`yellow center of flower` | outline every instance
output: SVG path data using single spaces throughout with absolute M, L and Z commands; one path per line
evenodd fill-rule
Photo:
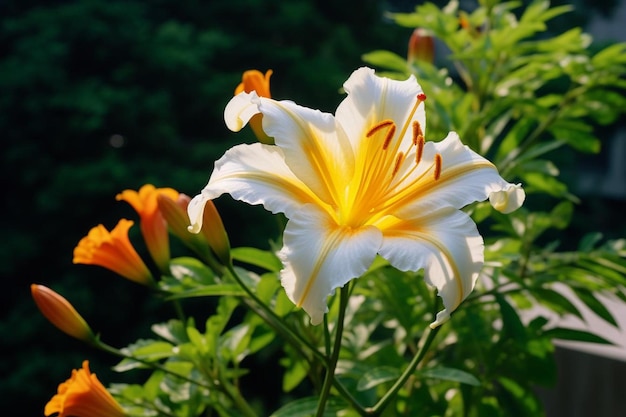
M 408 116 L 399 129 L 395 121 L 387 119 L 377 122 L 365 132 L 365 142 L 361 153 L 357 157 L 356 173 L 347 188 L 345 199 L 338 204 L 336 216 L 338 224 L 350 227 L 358 227 L 375 224 L 390 213 L 390 209 L 414 198 L 422 183 L 436 181 L 441 177 L 442 159 L 441 154 L 436 154 L 432 162 L 426 167 L 421 166 L 425 141 L 424 134 L 419 121 L 413 119 L 417 110 L 427 97 L 423 94 L 419 94 Z M 411 128 L 411 140 L 407 141 L 403 139 Z M 416 170 L 421 170 L 420 175 L 415 175 Z

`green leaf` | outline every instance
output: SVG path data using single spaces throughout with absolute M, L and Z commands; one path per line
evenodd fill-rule
M 357 387 L 357 391 L 364 391 L 375 387 L 383 383 L 391 381 L 398 379 L 401 373 L 398 369 L 392 367 L 386 366 L 383 366 L 374 368 L 362 375 L 358 382 Z
M 282 263 L 274 253 L 269 251 L 266 251 L 251 247 L 239 247 L 231 250 L 232 259 L 263 268 L 269 271 L 276 272 L 280 271 L 282 267 Z
M 173 277 L 180 281 L 188 277 L 199 283 L 207 285 L 208 284 L 215 284 L 215 277 L 212 271 L 198 259 L 190 257 L 178 257 L 180 258 L 175 258 L 170 261 L 170 271 Z
M 214 296 L 233 296 L 242 297 L 247 295 L 245 291 L 237 284 L 217 284 L 213 285 L 205 286 L 181 292 L 167 297 L 166 300 L 171 300 L 188 298 Z
M 285 357 L 280 360 L 280 364 L 285 367 L 285 372 L 283 376 L 282 385 L 283 392 L 290 392 L 298 386 L 306 377 L 308 373 L 308 365 L 304 359 L 300 358 Z
M 516 311 L 504 297 L 500 295 L 496 295 L 495 297 L 500 309 L 503 322 L 503 330 L 501 335 L 501 339 L 506 339 L 510 338 L 518 342 L 524 342 L 527 337 L 525 327 Z
M 220 337 L 220 345 L 222 357 L 235 363 L 240 363 L 245 357 L 249 351 L 248 346 L 249 346 L 254 328 L 250 323 L 242 323 L 230 329 Z
M 581 252 L 589 252 L 595 248 L 598 242 L 602 240 L 603 236 L 601 232 L 592 232 L 584 235 L 580 242 L 577 249 Z
M 512 159 L 519 156 L 519 151 L 518 147 L 527 136 L 536 123 L 532 118 L 525 118 L 516 123 L 507 134 L 498 148 L 497 157 L 497 164 L 506 159 Z
M 574 208 L 573 204 L 569 201 L 562 201 L 554 207 L 550 214 L 553 226 L 558 229 L 564 229 L 568 226 L 571 221 L 573 214 Z
M 260 300 L 268 304 L 269 304 L 272 299 L 278 290 L 281 286 L 280 281 L 276 273 L 267 273 L 262 276 L 256 287 L 256 294 Z
M 408 65 L 406 60 L 402 57 L 392 52 L 384 50 L 376 50 L 362 55 L 363 61 L 374 66 L 396 71 L 404 74 L 408 73 Z
M 270 415 L 270 417 L 312 417 L 316 412 L 319 399 L 318 397 L 307 397 L 289 403 Z M 338 413 L 342 411 L 343 407 L 341 402 L 332 397 L 328 399 L 323 415 L 325 417 L 337 417 Z
M 517 381 L 504 377 L 499 377 L 498 381 L 503 390 L 500 395 L 500 406 L 504 408 L 505 415 L 512 417 L 535 417 L 542 414 L 542 408 L 541 404 L 537 398 L 528 387 L 522 385 Z
M 151 325 L 151 330 L 156 334 L 166 340 L 174 344 L 178 344 L 185 343 L 189 341 L 186 333 L 186 327 L 180 320 L 176 320 L 172 319 L 165 323 L 159 323 Z M 193 318 L 190 318 L 189 321 L 188 326 L 193 326 Z
M 474 386 L 480 386 L 481 384 L 479 380 L 473 375 L 467 372 L 457 369 L 437 366 L 433 368 L 421 370 L 417 372 L 417 375 L 422 377 L 457 382 Z
M 563 198 L 564 197 L 574 202 L 578 203 L 579 199 L 575 196 L 569 193 L 566 185 L 555 178 L 551 176 L 535 172 L 524 173 L 520 172 L 520 175 L 526 184 L 527 189 L 546 193 L 555 197 Z
M 615 43 L 603 49 L 594 55 L 592 59 L 592 64 L 597 67 L 601 67 L 610 66 L 614 65 L 618 63 L 626 63 L 626 43 Z
M 140 339 L 136 342 L 122 349 L 125 354 L 145 361 L 154 362 L 174 355 L 173 344 L 164 341 Z M 124 372 L 133 369 L 145 367 L 142 363 L 130 358 L 125 358 L 112 368 L 118 372 Z
M 560 171 L 552 161 L 549 160 L 534 159 L 526 161 L 520 161 L 517 168 L 525 172 L 537 172 L 548 175 L 553 176 L 559 175 Z
M 612 345 L 613 343 L 602 337 L 595 334 L 590 333 L 586 331 L 568 328 L 555 327 L 547 330 L 544 332 L 544 336 L 549 337 L 555 339 L 584 342 L 592 343 L 605 344 Z
M 587 123 L 575 120 L 560 120 L 553 123 L 548 129 L 558 141 L 564 141 L 577 150 L 581 152 L 590 153 L 598 153 L 600 150 L 600 142 L 598 138 L 594 136 L 592 127 Z
M 538 302 L 561 315 L 568 313 L 582 319 L 584 318 L 576 306 L 567 298 L 557 291 L 547 288 L 535 288 L 530 289 L 531 294 L 533 295 Z
M 572 289 L 575 293 L 577 297 L 597 315 L 609 323 L 618 328 L 618 323 L 605 305 L 601 301 L 597 299 L 594 293 L 584 288 L 572 287 Z

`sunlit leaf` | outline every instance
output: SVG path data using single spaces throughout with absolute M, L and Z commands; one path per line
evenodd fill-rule
M 168 301 L 169 300 L 199 297 L 218 296 L 235 296 L 240 297 L 248 295 L 238 284 L 217 284 L 213 285 L 204 286 L 174 294 L 167 297 Z
M 261 250 L 253 247 L 239 247 L 231 250 L 231 255 L 234 260 L 263 268 L 269 271 L 278 272 L 282 268 L 282 264 L 278 258 L 273 252 Z

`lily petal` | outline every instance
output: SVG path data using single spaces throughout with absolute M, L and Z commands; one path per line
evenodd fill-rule
M 337 184 L 345 184 L 352 175 L 354 157 L 347 137 L 332 115 L 297 105 L 290 101 L 278 101 L 267 98 L 260 98 L 254 93 L 249 94 L 241 93 L 230 101 L 225 112 L 226 125 L 232 130 L 237 131 L 243 127 L 255 113 L 263 113 L 263 130 L 268 136 L 273 137 L 276 144 L 283 152 L 285 162 L 297 177 L 309 186 L 312 191 L 324 201 L 330 204 L 342 197 L 335 192 L 342 187 Z
M 215 163 L 215 167 L 207 185 L 200 194 L 194 197 L 189 204 L 188 213 L 192 223 L 191 231 L 195 233 L 201 229 L 204 207 L 207 201 L 214 199 L 225 193 L 229 193 L 234 198 L 253 205 L 260 204 L 273 213 L 284 212 L 288 217 L 298 210 L 301 205 L 311 202 L 319 202 L 318 198 L 293 173 L 285 163 L 284 157 L 281 149 L 274 146 L 255 143 L 235 146 L 229 150 Z
M 443 300 L 445 309 L 438 313 L 435 321 L 431 324 L 432 328 L 439 326 L 447 320 L 452 313 L 473 289 L 484 261 L 484 244 L 475 224 L 468 215 L 461 211 L 449 207 L 431 213 L 425 216 L 420 216 L 409 220 L 391 219 L 383 227 L 384 239 L 379 254 L 390 262 L 392 266 L 403 271 L 416 271 L 424 267 L 425 272 L 424 276 L 427 283 L 437 288 L 438 294 Z
M 348 95 L 340 104 L 336 111 L 336 116 L 355 149 L 361 146 L 360 142 L 365 140 L 365 133 L 375 123 L 385 120 L 406 121 L 409 117 L 416 100 L 417 95 L 424 92 L 413 75 L 402 82 L 376 76 L 373 69 L 364 67 L 354 71 L 344 84 L 344 88 Z M 423 132 L 426 133 L 426 122 L 423 104 L 416 111 L 411 120 L 418 121 Z M 408 128 L 403 137 L 403 147 L 406 142 L 411 140 L 412 132 Z
M 323 315 L 328 311 L 326 298 L 338 287 L 342 287 L 351 279 L 361 276 L 371 265 L 382 242 L 382 234 L 377 228 L 370 226 L 357 229 L 336 225 L 328 215 L 313 205 L 305 205 L 289 219 L 284 234 L 283 247 L 278 254 L 285 267 L 281 272 L 281 281 L 288 297 L 297 305 L 303 308 L 310 315 L 312 324 L 319 324 L 323 319 Z
M 402 185 L 407 185 L 407 190 L 396 197 L 395 208 L 389 203 L 390 209 L 397 216 L 401 218 L 411 217 L 412 213 L 425 211 L 429 212 L 440 207 L 453 207 L 459 209 L 474 202 L 486 200 L 491 193 L 507 189 L 512 186 L 502 178 L 493 164 L 463 144 L 455 132 L 450 132 L 446 138 L 439 142 L 426 142 L 420 167 L 407 177 Z M 435 179 L 434 168 L 436 155 L 440 156 L 441 160 L 440 175 Z

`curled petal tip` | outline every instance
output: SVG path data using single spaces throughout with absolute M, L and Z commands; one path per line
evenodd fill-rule
M 525 199 L 525 193 L 521 185 L 522 184 L 508 184 L 507 186 L 500 190 L 492 192 L 489 195 L 490 204 L 497 210 L 505 214 L 511 213 L 521 207 Z
M 432 329 L 434 329 L 438 327 L 446 322 L 450 319 L 450 313 L 445 309 L 444 309 L 437 314 L 435 321 L 428 326 Z
M 200 231 L 201 230 L 201 226 L 196 223 L 189 225 L 187 228 L 190 233 L 198 234 Z
M 260 101 L 258 95 L 254 91 L 250 93 L 242 92 L 233 97 L 226 106 L 224 113 L 224 119 L 228 128 L 232 131 L 237 132 L 241 130 L 250 120 L 255 114 L 259 113 L 259 109 L 258 106 Z
M 207 201 L 202 194 L 199 194 L 190 201 L 187 210 L 189 219 L 191 224 L 188 227 L 188 231 L 195 234 L 199 233 L 201 231 L 203 223 L 203 214 L 205 205 Z
M 325 313 L 320 314 L 310 313 L 310 323 L 315 326 L 321 324 L 323 320 L 324 314 Z

